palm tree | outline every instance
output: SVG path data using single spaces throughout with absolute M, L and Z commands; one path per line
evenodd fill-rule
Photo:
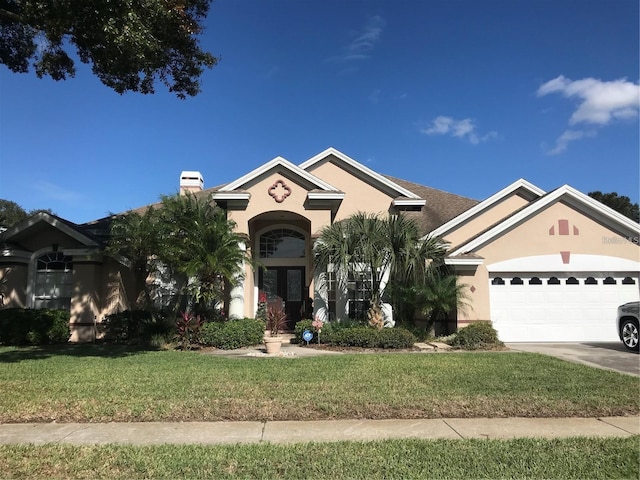
M 161 224 L 162 238 L 159 256 L 161 260 L 188 279 L 188 292 L 197 306 L 216 304 L 224 300 L 225 287 L 229 284 L 234 285 L 240 281 L 243 273 L 243 262 L 252 263 L 252 259 L 245 249 L 241 249 L 241 243 L 247 241 L 246 236 L 234 232 L 236 224 L 226 218 L 226 213 L 204 197 L 189 194 L 181 196 L 162 197 Z
M 152 310 L 152 301 L 148 282 L 149 278 L 156 270 L 156 263 L 152 260 L 158 251 L 158 212 L 151 207 L 142 214 L 131 212 L 115 217 L 111 224 L 110 231 L 110 239 L 106 251 L 111 254 L 118 255 L 127 259 L 134 277 L 135 289 L 135 304 L 138 309 Z
M 337 272 L 337 284 L 343 291 L 349 278 L 358 275 L 365 278 L 364 285 L 369 295 L 370 303 L 368 314 L 369 323 L 378 327 L 383 326 L 382 305 L 382 297 L 384 292 L 385 278 L 388 274 L 388 284 L 394 285 L 390 288 L 392 303 L 396 309 L 399 305 L 406 310 L 410 309 L 402 300 L 402 286 L 412 285 L 431 275 L 434 266 L 440 264 L 445 252 L 445 246 L 436 238 L 421 239 L 417 225 L 413 220 L 401 215 L 384 218 L 375 214 L 359 213 L 326 227 L 322 231 L 314 251 L 316 267 L 325 269 L 332 264 Z
M 446 253 L 446 246 L 439 237 L 421 237 L 416 222 L 403 215 L 389 216 L 388 223 L 388 232 L 392 256 L 389 286 L 387 292 L 394 309 L 396 318 L 405 322 L 412 322 L 416 307 L 416 287 L 424 284 L 437 276 L 444 262 L 444 257 Z
M 452 313 L 457 312 L 460 308 L 464 308 L 468 307 L 468 297 L 466 291 L 467 285 L 458 283 L 458 280 L 456 276 L 447 272 L 444 272 L 431 278 L 422 285 L 417 288 L 417 302 L 421 311 L 427 318 L 427 324 L 426 329 L 428 333 L 432 329 L 436 322 L 440 322 L 449 318 Z

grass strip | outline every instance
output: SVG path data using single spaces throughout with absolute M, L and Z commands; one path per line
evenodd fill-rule
M 0 348 L 0 422 L 50 422 L 276 420 L 420 418 L 621 416 L 638 414 L 640 410 L 640 379 L 536 354 L 508 352 L 420 354 L 349 355 L 296 358 L 226 358 L 194 352 L 166 351 L 139 351 L 120 347 L 69 346 L 58 348 Z
M 597 438 L 486 440 L 397 440 L 366 442 L 317 443 L 285 445 L 262 444 L 254 445 L 198 446 L 173 445 L 149 446 L 0 445 L 0 470 L 3 478 L 54 479 L 101 479 L 174 478 L 197 479 L 207 478 L 226 479 L 246 478 L 257 479 L 311 479 L 320 478 L 379 479 L 434 478 L 479 479 L 484 478 L 611 479 L 616 478 L 635 479 L 640 477 L 638 454 L 639 437 L 608 439 Z

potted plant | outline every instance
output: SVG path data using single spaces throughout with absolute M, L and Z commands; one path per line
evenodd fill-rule
M 280 331 L 286 326 L 287 316 L 286 312 L 285 312 L 282 299 L 278 298 L 268 302 L 266 310 L 266 327 L 270 334 L 264 338 L 267 354 L 274 354 L 280 352 L 281 342 L 279 335 Z

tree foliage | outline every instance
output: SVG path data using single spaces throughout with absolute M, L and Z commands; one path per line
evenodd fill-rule
M 235 223 L 227 219 L 225 211 L 210 202 L 207 198 L 191 194 L 163 197 L 160 212 L 160 231 L 161 235 L 158 255 L 162 262 L 189 279 L 188 290 L 196 304 L 211 304 L 223 300 L 226 284 L 235 285 L 241 280 L 243 262 L 253 262 L 247 251 L 241 248 L 242 243 L 248 243 L 247 238 L 235 232 Z
M 56 214 L 50 209 L 38 209 L 27 211 L 15 202 L 8 200 L 0 199 L 0 228 L 10 228 L 25 220 L 31 216 L 40 212 L 44 212 L 50 214 Z
M 640 208 L 638 203 L 632 203 L 629 197 L 620 195 L 616 192 L 607 193 L 603 193 L 599 191 L 588 192 L 588 196 L 589 196 L 609 207 L 627 217 L 637 222 L 640 222 Z
M 345 289 L 349 276 L 360 275 L 370 296 L 370 307 L 368 315 L 370 323 L 380 325 L 382 316 L 382 298 L 386 284 L 391 285 L 390 292 L 391 303 L 399 311 L 416 308 L 402 304 L 404 300 L 402 286 L 409 286 L 430 277 L 435 267 L 440 264 L 446 250 L 438 238 L 421 238 L 415 222 L 401 215 L 384 218 L 376 214 L 358 213 L 350 217 L 326 227 L 322 231 L 314 252 L 316 266 L 323 269 L 331 265 L 336 269 L 338 285 L 341 289 Z
M 218 60 L 209 53 L 201 50 L 197 36 L 203 29 L 202 24 L 208 13 L 211 0 L 0 0 L 0 61 L 13 72 L 26 73 L 33 66 L 38 77 L 49 76 L 55 80 L 62 80 L 75 75 L 75 63 L 67 51 L 72 45 L 76 47 L 78 58 L 84 63 L 91 64 L 93 73 L 107 86 L 121 94 L 130 91 L 146 94 L 153 93 L 156 80 L 160 81 L 180 98 L 196 95 L 200 90 L 199 78 L 205 68 L 212 68 Z
M 115 219 L 111 227 L 111 236 L 108 252 L 128 258 L 136 280 L 137 308 L 153 309 L 152 294 L 149 284 L 161 268 L 167 269 L 180 284 L 186 285 L 185 293 L 197 309 L 223 301 L 227 285 L 234 285 L 241 280 L 243 262 L 252 262 L 250 255 L 239 245 L 247 239 L 234 231 L 236 224 L 226 218 L 225 212 L 204 197 L 189 194 L 163 197 L 159 208 L 150 208 L 144 213 L 130 212 Z
M 152 310 L 152 301 L 148 281 L 149 276 L 157 270 L 157 263 L 154 259 L 158 252 L 159 240 L 159 217 L 156 210 L 150 208 L 143 213 L 132 212 L 116 217 L 111 225 L 109 244 L 107 248 L 108 253 L 124 256 L 130 263 L 130 268 L 133 274 L 135 283 L 135 301 L 137 309 Z

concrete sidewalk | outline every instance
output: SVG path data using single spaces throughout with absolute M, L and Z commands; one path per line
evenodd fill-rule
M 84 444 L 130 444 L 141 445 L 164 444 L 190 444 L 283 443 L 350 441 L 415 438 L 424 439 L 506 439 L 522 437 L 554 438 L 580 436 L 607 437 L 625 437 L 640 434 L 640 416 L 630 417 L 575 418 L 504 418 L 381 420 L 288 421 L 246 422 L 128 423 L 10 424 L 0 424 L 0 444 L 43 444 L 47 443 Z

